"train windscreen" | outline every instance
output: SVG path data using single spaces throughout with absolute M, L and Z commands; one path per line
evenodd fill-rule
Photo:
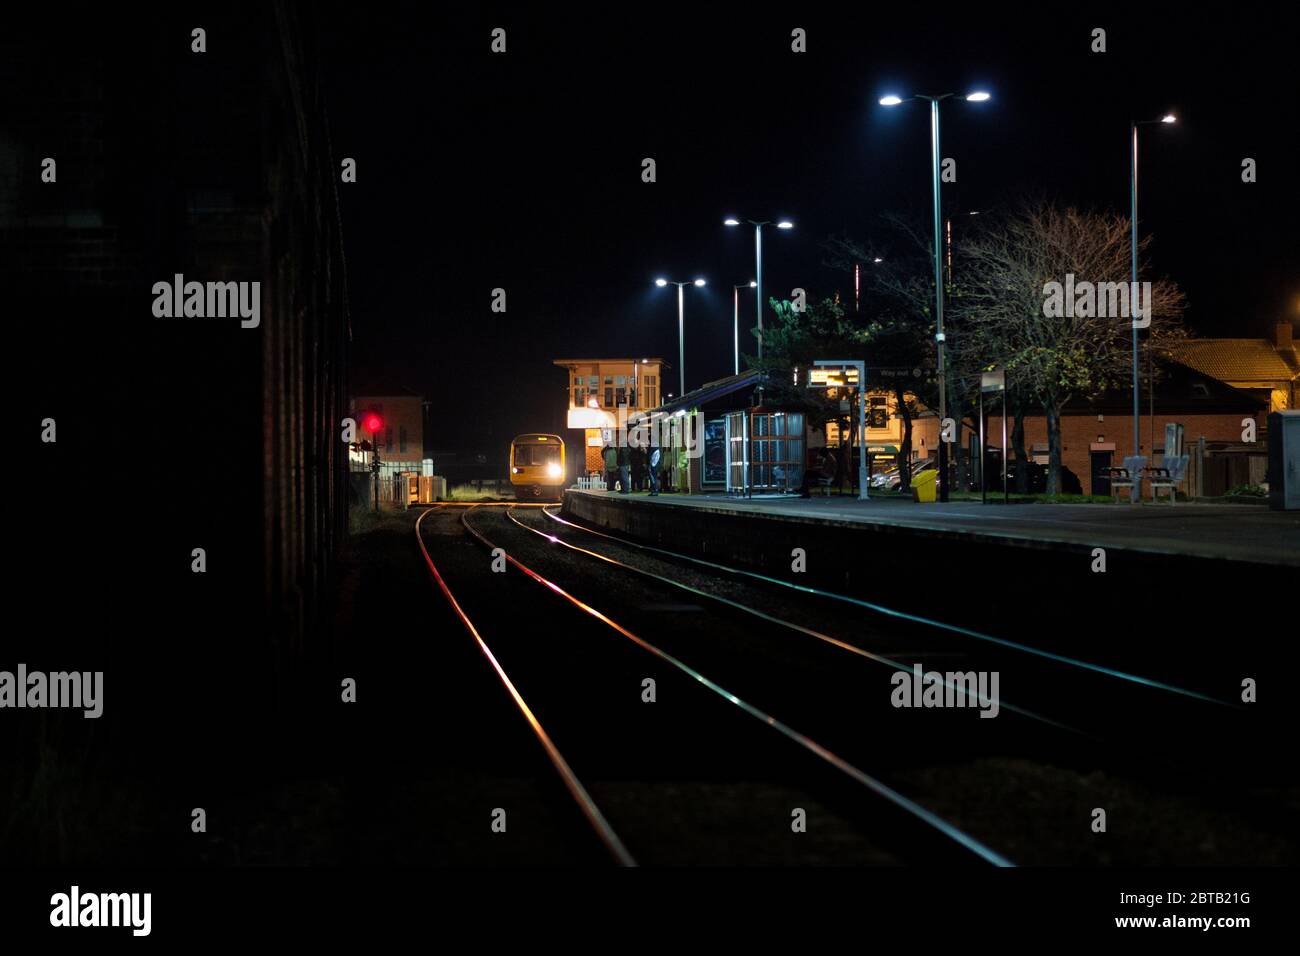
M 560 449 L 558 445 L 522 444 L 516 444 L 514 454 L 514 462 L 516 466 L 533 466 L 546 465 L 554 462 L 558 463 L 560 455 Z

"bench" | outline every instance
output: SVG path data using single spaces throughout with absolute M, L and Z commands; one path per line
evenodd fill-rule
M 1139 489 L 1147 459 L 1145 456 L 1127 456 L 1123 459 L 1124 467 L 1109 467 L 1111 493 L 1113 499 L 1118 497 L 1118 493 L 1122 490 L 1128 490 L 1133 497 L 1135 484 Z
M 1167 491 L 1171 506 L 1176 503 L 1177 487 L 1185 478 L 1190 456 L 1185 454 L 1166 459 L 1163 467 L 1150 467 L 1145 470 L 1147 479 L 1150 485 L 1153 503 L 1157 500 L 1159 490 L 1163 489 Z

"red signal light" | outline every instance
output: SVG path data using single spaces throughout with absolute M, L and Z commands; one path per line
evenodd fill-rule
M 364 421 L 364 426 L 370 433 L 375 434 L 379 432 L 382 427 L 382 420 L 377 414 L 369 414 Z

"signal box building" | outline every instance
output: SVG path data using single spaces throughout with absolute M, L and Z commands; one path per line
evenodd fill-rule
M 611 359 L 557 359 L 552 363 L 569 371 L 567 428 L 582 431 L 585 455 L 578 455 L 576 449 L 570 450 L 571 460 L 583 462 L 584 472 L 602 472 L 601 451 L 606 443 L 615 439 L 619 421 L 619 408 L 624 409 L 624 421 L 635 413 L 650 411 L 663 401 L 663 373 L 672 366 L 660 358 L 615 358 Z

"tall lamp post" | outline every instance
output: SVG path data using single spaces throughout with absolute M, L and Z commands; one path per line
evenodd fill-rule
M 855 312 L 860 312 L 860 263 L 854 263 Z M 882 257 L 877 256 L 872 259 L 873 265 L 879 265 L 884 261 Z
M 927 100 L 930 104 L 932 177 L 934 276 L 936 301 L 935 316 L 936 320 L 937 368 L 939 380 L 940 430 L 947 416 L 945 359 L 943 321 L 943 276 L 941 227 L 940 172 L 940 101 L 955 96 L 950 93 L 934 95 L 913 94 L 909 99 Z M 947 443 L 941 438 L 939 445 L 939 500 L 947 502 L 948 496 Z M 964 97 L 967 102 L 983 102 L 990 99 L 990 93 L 975 90 Z M 881 98 L 879 102 L 882 106 L 891 107 L 904 103 L 904 98 L 891 94 Z
M 766 221 L 743 220 L 755 227 L 756 279 L 754 283 L 756 290 L 756 315 L 758 340 L 757 347 L 757 356 L 761 359 L 763 350 L 762 327 L 762 226 L 774 223 Z M 729 217 L 723 221 L 725 226 L 733 227 L 741 225 L 742 220 L 734 217 Z M 778 229 L 788 230 L 793 228 L 793 223 L 788 220 L 774 222 Z
M 733 322 L 734 354 L 733 373 L 739 375 L 739 290 L 743 288 L 756 288 L 757 282 L 751 281 L 746 284 L 740 285 L 733 285 Z
M 1138 338 L 1138 327 L 1135 313 L 1138 276 L 1138 128 L 1143 125 L 1172 124 L 1176 122 L 1176 117 L 1171 111 L 1159 119 L 1142 121 L 1131 121 L 1131 176 L 1130 187 L 1131 209 L 1131 280 L 1129 301 L 1131 314 L 1133 401 L 1133 431 L 1132 454 L 1135 459 L 1140 454 L 1140 400 Z M 1131 502 L 1140 501 L 1140 481 L 1134 480 L 1131 492 Z M 1154 457 L 1154 439 L 1151 456 Z
M 683 281 L 673 281 L 659 278 L 654 281 L 657 286 L 662 287 L 669 285 L 677 285 L 677 292 L 679 323 L 679 373 L 680 391 L 679 396 L 686 394 L 684 364 L 684 301 L 683 290 L 686 285 L 701 287 L 707 284 L 703 278 Z

